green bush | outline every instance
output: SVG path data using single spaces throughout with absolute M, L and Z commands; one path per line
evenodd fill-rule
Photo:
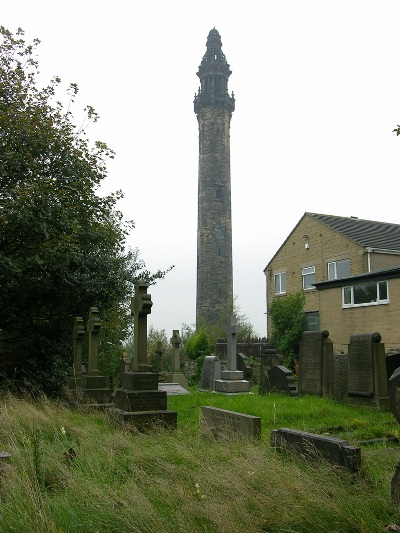
M 205 355 L 210 355 L 211 351 L 211 343 L 210 336 L 206 330 L 207 329 L 202 328 L 193 334 L 187 341 L 185 347 L 185 355 L 192 360 L 196 360 L 200 356 Z

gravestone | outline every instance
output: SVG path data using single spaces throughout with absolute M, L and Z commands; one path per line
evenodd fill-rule
M 391 410 L 393 415 L 400 424 L 400 368 L 397 368 L 393 373 L 389 380 L 389 394 Z
M 177 413 L 167 409 L 167 391 L 158 389 L 158 373 L 150 371 L 151 366 L 147 360 L 147 315 L 151 313 L 152 304 L 151 297 L 147 292 L 148 285 L 142 281 L 135 285 L 135 294 L 132 300 L 131 310 L 134 317 L 134 355 L 129 370 L 121 373 L 120 382 L 122 386 L 115 391 L 115 408 L 108 411 L 111 421 L 118 425 L 123 425 L 143 431 L 159 427 L 166 427 L 174 430 L 177 425 Z
M 307 331 L 303 332 L 300 352 L 299 365 L 299 394 L 307 394 L 316 395 L 329 394 L 329 391 L 333 391 L 333 346 L 332 342 L 329 338 L 329 331 Z
M 99 316 L 99 311 L 97 307 L 91 307 L 89 311 L 89 315 L 87 323 L 87 330 L 89 335 L 88 348 L 88 366 L 87 373 L 81 376 L 82 393 L 86 403 L 89 404 L 93 401 L 99 404 L 109 405 L 112 401 L 112 391 L 108 386 L 107 381 L 107 377 L 99 374 L 98 367 L 98 338 L 101 328 L 101 320 Z
M 181 370 L 180 365 L 180 346 L 182 341 L 179 334 L 179 330 L 173 330 L 173 334 L 171 339 L 171 343 L 173 346 L 172 372 L 167 374 L 166 378 L 166 382 L 172 383 L 176 383 L 187 389 L 187 381 L 185 376 Z
M 155 351 L 155 355 L 154 359 L 153 370 L 155 372 L 160 372 L 161 368 L 162 358 L 163 360 L 164 350 L 163 345 L 161 340 L 158 340 L 157 343 Z
M 387 376 L 388 380 L 393 375 L 394 371 L 398 368 L 400 368 L 400 352 L 396 351 L 398 352 L 393 352 L 386 354 L 386 360 Z
M 283 365 L 283 357 L 278 351 L 278 350 L 271 345 L 268 345 L 264 350 L 261 355 L 260 377 L 259 394 L 263 394 L 267 390 L 269 386 L 268 381 L 268 371 L 275 366 Z
M 203 362 L 201 376 L 199 391 L 215 391 L 215 384 L 216 380 L 220 379 L 222 370 L 221 363 L 220 359 L 216 356 L 206 356 Z
M 384 345 L 381 341 L 381 335 L 377 332 L 373 333 L 356 333 L 351 335 L 348 353 L 348 381 L 347 392 L 344 396 L 345 402 L 368 405 L 386 409 L 390 409 L 390 404 L 387 375 L 385 349 Z
M 250 393 L 250 381 L 243 379 L 243 371 L 237 370 L 237 352 L 236 347 L 237 339 L 237 335 L 240 331 L 240 326 L 236 323 L 236 319 L 235 315 L 230 315 L 226 328 L 227 334 L 227 369 L 221 371 L 221 378 L 215 381 L 215 391 L 226 394 L 233 394 Z
M 250 381 L 252 374 L 252 368 L 248 361 L 248 357 L 242 353 L 238 353 L 237 356 L 237 368 L 238 370 L 243 372 L 243 378 L 246 380 Z
M 269 392 L 274 393 L 282 393 L 287 394 L 293 396 L 297 396 L 297 387 L 292 372 L 284 366 L 280 365 L 277 365 L 268 370 L 267 377 L 264 381 L 264 386 L 261 390 L 261 386 L 259 392 L 259 393 L 262 394 Z
M 71 375 L 67 378 L 67 387 L 76 393 L 81 390 L 82 362 L 82 348 L 83 340 L 85 335 L 85 331 L 82 317 L 76 317 L 75 322 L 73 334 L 74 342 L 74 358 Z
M 259 439 L 261 436 L 261 418 L 245 414 L 208 406 L 202 406 L 202 436 L 228 439 L 242 437 L 253 439 Z
M 349 445 L 348 441 L 336 438 L 309 433 L 298 430 L 286 428 L 281 428 L 276 430 L 271 430 L 271 447 L 286 450 L 297 454 L 302 457 L 306 457 L 313 460 L 317 460 L 320 456 L 324 458 L 335 465 L 343 467 L 353 473 L 358 472 L 361 466 L 361 448 Z

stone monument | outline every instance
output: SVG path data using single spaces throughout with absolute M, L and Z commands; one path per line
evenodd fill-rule
M 208 391 L 215 391 L 215 384 L 216 380 L 221 380 L 221 375 L 222 369 L 221 362 L 218 356 L 211 355 L 213 356 L 206 356 L 203 362 L 200 382 L 199 391 L 203 392 Z
M 263 387 L 260 387 L 259 392 L 261 394 L 268 392 L 275 393 L 280 393 L 287 394 L 291 396 L 295 396 L 298 394 L 297 389 L 296 383 L 294 379 L 293 374 L 289 369 L 282 365 L 276 365 L 269 369 L 267 373 L 267 377 L 263 383 Z
M 171 343 L 173 347 L 172 372 L 167 374 L 166 378 L 166 382 L 179 384 L 182 387 L 186 389 L 188 387 L 186 378 L 181 370 L 180 365 L 180 346 L 182 341 L 179 334 L 179 330 L 173 330 L 173 334 L 171 339 Z
M 77 392 L 81 390 L 82 362 L 82 348 L 83 340 L 85 335 L 85 331 L 82 317 L 75 317 L 75 324 L 73 333 L 74 341 L 74 358 L 73 365 L 71 370 L 71 374 L 67 380 L 67 385 L 70 390 Z
M 237 335 L 240 331 L 240 326 L 236 323 L 236 319 L 235 315 L 230 315 L 226 328 L 227 334 L 227 369 L 221 371 L 221 379 L 217 379 L 215 382 L 215 391 L 222 393 L 229 394 L 250 393 L 250 382 L 243 379 L 243 371 L 237 370 L 237 352 L 236 347 L 237 339 Z
M 303 332 L 300 354 L 299 365 L 299 394 L 304 394 L 321 395 L 324 393 L 328 394 L 331 389 L 333 392 L 333 344 L 329 338 L 329 332 L 325 330 L 323 331 L 307 331 Z
M 373 333 L 356 333 L 351 335 L 348 353 L 348 377 L 347 392 L 344 396 L 344 400 L 347 402 L 368 405 L 386 409 L 390 408 L 386 363 L 385 348 L 383 343 L 381 343 L 381 335 L 377 332 Z
M 88 351 L 88 363 L 87 374 L 81 375 L 82 394 L 87 399 L 86 403 L 91 403 L 93 400 L 99 404 L 110 404 L 112 400 L 112 391 L 107 385 L 107 377 L 99 374 L 98 367 L 98 338 L 101 328 L 101 320 L 99 316 L 99 311 L 97 307 L 91 307 L 89 311 L 89 317 L 87 323 L 87 330 L 89 334 Z
M 129 370 L 121 373 L 121 387 L 115 391 L 115 408 L 108 411 L 114 422 L 133 426 L 139 430 L 147 430 L 156 427 L 166 427 L 174 430 L 177 425 L 177 413 L 167 410 L 167 392 L 158 388 L 158 372 L 152 372 L 147 360 L 147 315 L 151 313 L 152 304 L 151 297 L 147 292 L 148 285 L 142 281 L 135 285 L 135 293 L 132 303 L 131 309 L 134 316 L 134 355 Z

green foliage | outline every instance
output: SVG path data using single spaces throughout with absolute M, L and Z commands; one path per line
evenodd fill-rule
M 45 88 L 38 88 L 36 80 L 38 65 L 34 58 L 38 40 L 31 45 L 25 44 L 22 29 L 15 35 L 0 26 L 0 284 L 1 288 L 0 327 L 0 372 L 5 379 L 15 378 L 25 386 L 42 387 L 48 391 L 56 391 L 65 379 L 66 370 L 72 361 L 72 334 L 75 316 L 85 316 L 91 306 L 97 306 L 111 344 L 118 352 L 128 329 L 128 305 L 135 281 L 140 278 L 152 283 L 164 276 L 166 272 L 148 273 L 136 250 L 126 251 L 126 238 L 134 223 L 124 223 L 122 213 L 115 208 L 122 191 L 106 196 L 99 196 L 96 192 L 107 174 L 107 160 L 114 157 L 113 151 L 103 142 L 88 143 L 85 128 L 99 118 L 90 105 L 85 110 L 85 120 L 79 129 L 73 124 L 72 107 L 79 88 L 72 83 L 69 90 L 70 99 L 67 110 L 54 98 L 61 80 L 56 77 Z M 111 354 L 105 342 L 101 348 L 104 354 Z M 111 320 L 112 328 L 105 327 L 106 320 Z
M 293 398 L 279 394 L 234 396 L 192 391 L 190 395 L 176 395 L 168 398 L 169 409 L 177 412 L 179 422 L 177 431 L 158 430 L 139 434 L 116 430 L 105 412 L 70 409 L 42 398 L 31 400 L 9 395 L 1 398 L 2 412 L 0 428 L 1 449 L 11 452 L 11 458 L 2 460 L 0 531 L 9 532 L 77 533 L 82 532 L 168 532 L 172 531 L 234 533 L 252 532 L 295 533 L 371 533 L 399 530 L 399 510 L 390 499 L 390 483 L 398 461 L 398 449 L 385 442 L 362 447 L 362 468 L 359 474 L 351 476 L 322 458 L 310 461 L 300 454 L 294 457 L 270 447 L 270 431 L 276 427 L 289 427 L 348 440 L 351 445 L 358 446 L 361 439 L 399 435 L 399 426 L 391 413 L 365 407 L 343 404 L 321 397 L 308 396 Z M 201 438 L 200 420 L 203 404 L 262 418 L 262 438 L 258 441 L 233 438 L 222 442 Z M 227 474 L 221 476 L 221 465 Z M 229 512 L 225 511 L 229 496 Z
M 195 360 L 200 356 L 210 355 L 211 351 L 211 342 L 209 333 L 207 332 L 205 328 L 201 328 L 190 337 L 187 341 L 185 347 L 185 355 L 189 358 Z
M 271 329 L 271 341 L 277 347 L 284 357 L 286 366 L 293 369 L 293 361 L 295 354 L 295 346 L 301 340 L 305 298 L 302 292 L 287 294 L 286 296 L 274 299 L 271 304 L 269 311 L 269 315 L 272 324 Z
M 173 348 L 171 343 L 168 339 L 165 330 L 157 330 L 151 325 L 148 332 L 147 349 L 149 362 L 152 366 L 154 371 L 160 372 L 161 371 L 170 372 L 172 369 L 172 364 Z

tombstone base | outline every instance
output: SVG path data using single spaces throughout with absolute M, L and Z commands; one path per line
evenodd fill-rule
M 99 375 L 90 375 L 86 374 L 81 376 L 81 385 L 83 389 L 106 389 L 107 387 L 107 377 Z
M 116 408 L 111 408 L 106 411 L 110 422 L 118 427 L 123 428 L 131 427 L 141 432 L 145 432 L 160 429 L 168 429 L 175 430 L 177 427 L 177 412 L 166 410 L 162 410 L 131 412 Z
M 157 384 L 157 389 L 153 390 L 133 390 L 122 388 L 117 389 L 115 392 L 115 407 L 124 411 L 130 412 L 143 411 L 153 411 L 165 410 L 167 407 L 167 395 L 166 391 L 158 390 L 158 382 Z
M 246 380 L 227 380 L 219 379 L 215 381 L 215 392 L 218 392 L 228 394 L 237 394 L 250 393 L 250 382 Z
M 165 381 L 169 383 L 177 383 L 182 386 L 182 387 L 187 389 L 188 387 L 187 381 L 185 375 L 181 372 L 171 372 L 173 373 L 168 373 L 166 376 Z
M 136 372 L 130 371 L 128 372 L 123 372 L 121 375 L 121 388 L 125 389 L 136 390 L 157 390 L 158 386 L 158 373 L 154 372 Z
M 221 379 L 224 380 L 243 380 L 244 376 L 243 371 L 233 370 L 223 370 L 221 373 Z
M 81 376 L 77 377 L 70 376 L 68 377 L 67 378 L 67 387 L 72 390 L 81 388 Z
M 343 397 L 343 401 L 346 403 L 358 405 L 369 406 L 378 408 L 384 410 L 391 410 L 390 397 L 372 397 L 365 395 L 354 395 L 347 393 Z
M 62 396 L 68 403 L 81 407 L 93 407 L 102 409 L 113 405 L 112 390 L 107 388 L 101 389 L 84 389 L 81 387 L 63 387 Z

